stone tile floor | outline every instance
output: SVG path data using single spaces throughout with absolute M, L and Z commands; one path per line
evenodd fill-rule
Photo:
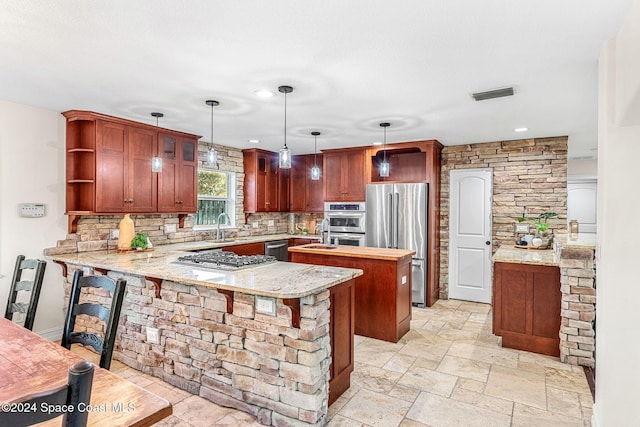
M 490 305 L 451 300 L 441 300 L 429 309 L 413 308 L 411 331 L 397 344 L 356 336 L 355 370 L 352 375 L 351 388 L 330 407 L 328 415 L 330 427 L 366 427 L 370 426 L 393 427 L 473 427 L 509 426 L 516 427 L 590 426 L 593 400 L 582 368 L 563 364 L 556 358 L 500 347 L 497 338 L 491 334 Z M 235 410 L 221 407 L 126 366 L 114 359 L 111 370 L 172 402 L 174 414 L 156 425 L 162 426 L 260 426 L 251 416 Z

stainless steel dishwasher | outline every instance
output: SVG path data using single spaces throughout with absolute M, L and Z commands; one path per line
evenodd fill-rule
M 278 240 L 276 241 L 271 241 L 265 242 L 265 255 L 270 255 L 275 256 L 278 261 L 288 261 L 288 240 Z

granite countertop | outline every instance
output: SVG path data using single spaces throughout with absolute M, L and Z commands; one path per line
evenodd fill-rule
M 52 260 L 68 264 L 94 267 L 136 276 L 147 276 L 187 284 L 192 284 L 277 298 L 297 298 L 309 295 L 362 275 L 363 270 L 283 262 L 279 262 L 233 271 L 218 270 L 192 267 L 175 263 L 177 258 L 194 250 L 212 248 L 211 244 L 205 241 L 156 246 L 153 251 L 134 251 L 121 253 L 115 250 L 60 254 L 51 256 Z M 248 240 L 240 242 L 223 242 L 221 246 L 252 242 Z
M 596 233 L 578 233 L 577 237 L 570 234 L 566 234 L 556 235 L 555 239 L 558 246 L 562 248 L 592 249 L 595 249 L 596 245 Z
M 358 246 L 340 245 L 336 247 L 330 247 L 326 245 L 311 244 L 289 247 L 289 252 L 293 252 L 314 254 L 347 257 L 386 260 L 396 261 L 406 257 L 410 257 L 417 252 L 414 250 L 393 249 L 366 247 Z
M 517 263 L 552 266 L 557 266 L 559 265 L 557 257 L 555 253 L 552 249 L 540 250 L 535 249 L 517 248 L 512 245 L 501 245 L 492 258 L 493 262 Z

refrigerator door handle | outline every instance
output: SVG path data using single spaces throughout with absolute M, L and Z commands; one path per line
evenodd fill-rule
M 399 217 L 399 193 L 395 192 L 393 196 L 394 197 L 393 206 L 394 211 L 394 215 L 393 244 L 393 248 L 397 249 L 398 247 L 399 235 L 398 237 L 399 227 L 398 223 Z
M 393 203 L 393 194 L 389 192 L 388 197 L 388 203 L 387 207 L 389 210 L 389 220 L 388 229 L 387 244 L 387 248 L 394 248 L 393 243 L 394 245 L 393 238 L 394 238 L 393 227 L 395 222 L 394 218 Z

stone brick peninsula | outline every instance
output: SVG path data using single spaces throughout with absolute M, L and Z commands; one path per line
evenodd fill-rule
M 251 414 L 263 425 L 325 425 L 329 401 L 329 382 L 333 351 L 341 350 L 331 348 L 330 301 L 332 290 L 350 284 L 363 271 L 354 269 L 279 262 L 233 271 L 214 270 L 177 264 L 176 259 L 187 251 L 206 248 L 206 242 L 163 245 L 150 252 L 118 252 L 114 250 L 52 255 L 52 259 L 62 267 L 67 292 L 75 270 L 82 269 L 87 274 L 103 274 L 128 281 L 117 337 L 114 357 L 131 367 L 159 378 L 175 386 L 224 406 L 233 407 Z M 91 294 L 84 297 L 109 304 L 108 294 Z M 150 339 L 147 328 L 159 331 L 159 340 Z M 77 328 L 90 329 L 95 326 L 78 320 Z

